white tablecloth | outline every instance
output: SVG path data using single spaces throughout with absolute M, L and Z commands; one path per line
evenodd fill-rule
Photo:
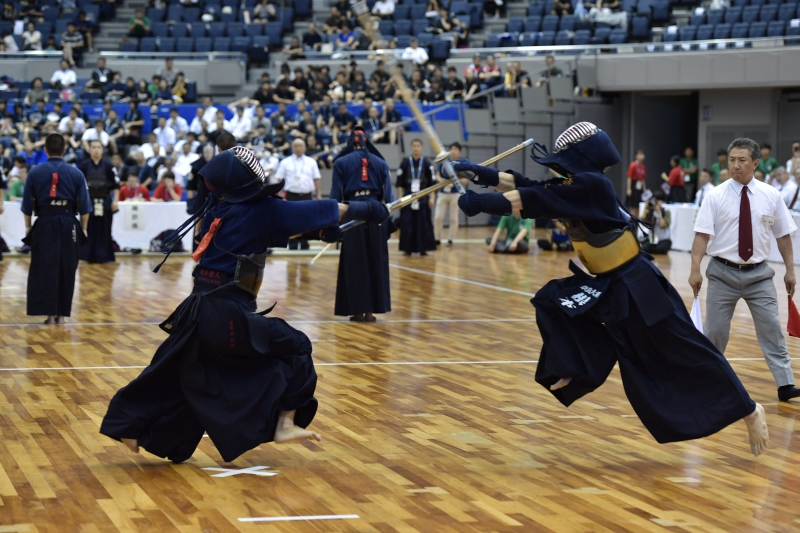
M 150 241 L 163 231 L 179 227 L 189 216 L 186 211 L 186 202 L 181 202 L 119 202 L 120 210 L 113 217 L 112 236 L 121 248 L 140 248 L 147 251 L 150 245 Z M 24 220 L 20 209 L 21 203 L 17 201 L 5 202 L 5 213 L 0 216 L 0 230 L 9 247 L 20 247 L 25 234 Z M 192 240 L 192 231 L 183 240 L 184 249 L 191 252 Z
M 666 209 L 671 213 L 672 250 L 691 252 L 694 237 L 694 224 L 699 208 L 690 204 L 665 204 Z M 796 231 L 792 236 L 794 263 L 800 266 L 800 231 Z M 768 261 L 773 262 L 784 263 L 777 247 L 774 237 L 771 244 L 771 249 Z M 792 211 L 792 218 L 800 228 L 800 212 Z M 644 202 L 640 207 L 640 214 L 644 214 Z

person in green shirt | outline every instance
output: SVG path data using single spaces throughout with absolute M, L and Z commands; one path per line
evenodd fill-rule
M 689 199 L 693 199 L 697 185 L 698 167 L 698 161 L 695 156 L 693 148 L 687 147 L 684 152 L 684 157 L 680 159 L 679 166 L 683 169 L 685 174 L 684 183 L 686 197 Z
M 512 215 L 507 215 L 502 217 L 494 233 L 491 237 L 487 237 L 486 241 L 489 246 L 488 251 L 491 253 L 506 253 L 517 254 L 528 253 L 529 249 L 529 240 L 532 224 L 532 219 L 522 219 L 520 211 L 515 209 Z
M 149 18 L 147 17 L 142 9 L 137 9 L 134 16 L 129 21 L 128 37 L 141 38 L 146 36 L 150 31 L 151 23 Z
M 720 169 L 727 169 L 727 150 L 721 148 L 717 153 L 718 161 L 711 165 L 710 170 L 713 178 L 713 182 L 715 186 L 719 185 L 720 181 Z
M 18 180 L 13 181 L 9 186 L 7 194 L 9 200 L 22 200 L 25 183 L 27 178 L 27 174 L 30 168 L 30 165 L 24 165 L 19 168 Z
M 779 166 L 777 159 L 771 156 L 771 145 L 767 143 L 762 143 L 760 149 L 761 153 L 761 157 L 758 164 L 757 169 L 762 171 L 765 175 L 767 183 L 770 183 L 770 175 L 774 169 Z

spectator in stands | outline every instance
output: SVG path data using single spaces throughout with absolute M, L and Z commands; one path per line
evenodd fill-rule
M 90 118 L 86 112 L 83 108 L 83 104 L 79 99 L 72 104 L 72 108 L 76 109 L 78 113 L 79 118 L 83 119 L 86 124 L 90 123 Z
M 693 148 L 687 147 L 684 151 L 684 156 L 680 161 L 680 165 L 683 169 L 686 175 L 685 184 L 687 202 L 694 198 L 694 192 L 697 185 L 698 171 L 698 161 L 695 157 Z
M 369 91 L 369 87 L 365 80 L 363 72 L 359 71 L 354 72 L 353 79 L 349 84 L 346 91 L 346 100 L 355 103 L 362 101 L 368 92 Z
M 461 100 L 464 95 L 464 84 L 457 76 L 457 72 L 454 66 L 450 66 L 448 69 L 448 78 L 444 81 L 443 86 L 445 93 L 446 100 L 450 101 L 455 100 Z
M 754 177 L 755 179 L 764 183 L 766 182 L 766 178 L 763 172 L 759 170 L 755 170 L 754 173 Z
M 23 49 L 27 51 L 30 50 L 42 50 L 43 45 L 41 32 L 37 30 L 33 22 L 28 22 L 26 30 L 22 33 L 23 43 Z
M 76 29 L 82 36 L 86 44 L 86 47 L 89 53 L 93 53 L 93 37 L 94 25 L 91 21 L 87 20 L 86 12 L 80 11 L 77 18 L 74 22 Z
M 94 123 L 94 127 L 86 129 L 81 138 L 84 151 L 88 154 L 91 141 L 99 140 L 101 143 L 106 153 L 110 147 L 112 153 L 118 153 L 116 143 L 108 134 L 104 129 L 105 125 L 103 121 L 97 118 Z
M 230 123 L 224 119 L 224 112 L 218 111 L 216 119 L 208 127 L 207 133 L 210 141 L 216 144 L 219 136 L 225 132 L 230 133 L 231 130 Z
M 663 190 L 657 188 L 652 197 L 648 202 L 645 210 L 644 221 L 651 225 L 652 229 L 642 244 L 642 250 L 651 254 L 666 254 L 671 248 L 671 213 L 664 206 L 666 195 Z M 683 170 L 678 165 L 680 158 L 676 157 L 675 166 L 682 174 Z
M 338 111 L 334 116 L 333 134 L 337 143 L 345 143 L 356 123 L 356 120 L 353 114 L 349 111 L 346 102 L 340 102 L 338 106 Z
M 195 116 L 192 120 L 189 126 L 189 131 L 199 136 L 203 131 L 207 129 L 208 124 L 204 119 L 204 107 L 197 107 L 196 109 Z
M 174 130 L 167 126 L 167 118 L 162 116 L 158 118 L 158 127 L 153 130 L 153 132 L 156 136 L 158 145 L 163 149 L 164 153 L 168 155 L 172 153 L 173 147 L 176 141 L 176 135 Z
M 124 96 L 119 100 L 127 102 L 132 98 L 136 98 L 136 90 L 137 88 L 135 79 L 132 77 L 127 77 L 125 83 Z
M 135 161 L 140 183 L 151 191 L 155 189 L 156 183 L 156 177 L 155 172 L 152 166 L 148 165 L 144 157 L 144 153 L 141 149 L 134 151 L 133 156 Z
M 19 135 L 19 131 L 17 130 L 13 120 L 13 117 L 9 114 L 2 117 L 2 121 L 0 121 L 0 137 L 7 138 L 15 139 Z
M 779 166 L 777 159 L 771 156 L 771 145 L 768 143 L 761 143 L 761 156 L 757 168 L 763 172 L 767 178 L 767 180 L 770 180 L 770 175 L 773 170 Z
M 46 44 L 44 49 L 48 51 L 54 51 L 58 50 L 57 44 L 54 35 L 49 35 L 51 36 L 48 36 Z
M 165 64 L 161 67 L 160 67 L 156 73 L 162 80 L 166 80 L 169 86 L 171 86 L 174 84 L 178 74 L 178 71 L 174 67 L 174 59 L 171 57 L 167 57 L 165 60 Z
M 629 165 L 626 175 L 627 177 L 627 186 L 626 205 L 633 216 L 638 216 L 642 193 L 644 192 L 647 175 L 646 167 L 644 163 L 645 159 L 645 154 L 643 150 L 639 149 L 636 153 L 634 161 Z
M 173 95 L 166 80 L 162 79 L 159 82 L 159 89 L 156 95 L 154 100 L 153 105 L 166 105 L 173 104 Z
M 722 183 L 721 176 L 721 169 L 727 169 L 727 149 L 720 149 L 717 153 L 717 161 L 711 165 L 710 169 L 714 180 L 714 184 L 718 185 Z
M 144 124 L 144 119 L 138 105 L 138 101 L 136 98 L 132 98 L 129 102 L 129 108 L 124 115 L 122 123 L 126 134 L 124 144 L 128 145 L 141 143 L 141 131 Z
M 410 44 L 404 51 L 402 55 L 402 59 L 412 60 L 416 65 L 423 65 L 428 62 L 429 57 L 427 52 L 424 47 L 419 47 L 419 40 L 415 37 L 411 37 Z
M 268 22 L 277 20 L 277 13 L 275 5 L 268 0 L 262 0 L 254 7 L 252 23 L 259 23 L 266 26 Z
M 481 86 L 479 79 L 474 74 L 472 69 L 465 71 L 464 90 L 464 95 L 463 100 L 471 107 L 482 107 L 485 105 L 486 97 L 481 97 L 475 98 L 476 93 L 480 92 Z
M 316 79 L 306 95 L 306 100 L 311 104 L 322 101 L 324 96 L 327 92 L 321 79 Z
M 306 57 L 304 53 L 305 50 L 298 37 L 293 35 L 290 40 L 290 45 L 282 50 L 282 52 L 288 60 L 296 60 L 305 59 Z
M 127 183 L 120 188 L 119 201 L 127 201 L 131 200 L 146 201 L 150 201 L 150 193 L 146 186 L 140 184 L 138 174 L 133 170 L 127 170 L 126 182 Z
M 255 116 L 250 119 L 250 129 L 251 135 L 255 135 L 255 131 L 256 132 L 259 125 L 264 125 L 265 129 L 268 128 L 271 130 L 272 126 L 270 120 L 266 115 L 265 109 L 263 105 L 257 105 L 255 108 Z
M 315 136 L 310 134 L 306 140 L 307 146 L 306 155 L 318 163 L 319 168 L 332 168 L 332 163 L 333 157 L 328 146 L 320 146 Z
M 147 17 L 142 9 L 136 9 L 134 16 L 129 20 L 128 29 L 128 37 L 140 39 L 146 36 L 150 32 L 151 26 L 150 19 Z
M 184 139 L 189 130 L 189 126 L 186 120 L 179 115 L 179 110 L 174 107 L 170 109 L 169 115 L 170 115 L 166 122 L 167 127 L 171 128 L 175 134 L 176 140 Z
M 317 31 L 316 23 L 313 21 L 309 23 L 308 32 L 304 33 L 302 41 L 303 45 L 307 51 L 320 51 L 323 40 L 322 36 Z
M 134 98 L 138 103 L 150 105 L 152 101 L 151 95 L 148 89 L 148 82 L 144 79 L 140 79 L 137 85 L 136 90 Z
M 270 88 L 270 84 L 267 82 L 262 82 L 260 88 L 253 94 L 252 99 L 257 100 L 261 104 L 269 104 L 273 103 L 272 96 L 272 92 Z
M 124 100 L 128 93 L 128 88 L 126 84 L 122 82 L 122 76 L 120 72 L 114 72 L 112 76 L 111 82 L 106 86 L 105 99 L 108 102 L 115 102 Z
M 179 184 L 175 183 L 175 177 L 174 173 L 170 171 L 165 171 L 160 179 L 160 183 L 156 188 L 151 197 L 151 201 L 156 202 L 180 201 L 183 193 L 183 189 Z
M 382 131 L 379 133 L 375 133 L 384 128 L 385 124 L 381 118 L 380 112 L 377 107 L 371 106 L 369 109 L 368 114 L 362 124 L 365 130 L 365 132 L 373 143 L 388 144 L 388 132 Z
M 569 0 L 554 0 L 552 9 L 550 14 L 553 15 L 559 16 L 572 14 L 573 10 L 573 6 Z
M 48 92 L 43 87 L 43 82 L 41 77 L 37 77 L 33 79 L 31 87 L 25 97 L 23 102 L 26 106 L 30 107 L 39 100 L 43 100 L 46 104 L 49 100 Z
M 28 140 L 24 140 L 23 149 L 18 151 L 17 155 L 24 158 L 26 165 L 33 166 L 41 163 L 47 160 L 47 157 L 43 149 L 37 149 L 32 141 Z
M 478 77 L 481 84 L 481 90 L 482 90 L 502 84 L 502 75 L 498 65 L 497 65 L 493 54 L 486 55 L 486 63 L 483 67 L 479 76 Z
M 61 38 L 61 42 L 64 58 L 72 67 L 76 66 L 76 56 L 79 57 L 85 47 L 83 35 L 78 31 L 73 21 L 67 24 L 67 31 L 63 32 Z
M 87 91 L 104 93 L 108 84 L 112 79 L 112 71 L 106 67 L 106 61 L 104 57 L 99 57 L 97 60 L 97 67 L 92 71 L 91 78 L 86 84 L 84 90 Z
M 274 153 L 280 154 L 282 156 L 288 156 L 290 152 L 291 148 L 290 140 L 282 123 L 277 123 L 274 128 L 274 133 L 269 142 L 265 145 L 267 149 Z
M 323 29 L 328 36 L 333 36 L 334 34 L 338 34 L 342 26 L 344 19 L 340 13 L 337 7 L 335 5 L 330 7 L 330 15 L 325 21 L 323 25 Z
M 798 196 L 800 196 L 800 189 L 795 181 L 791 179 L 790 173 L 786 171 L 785 167 L 780 167 L 773 169 L 772 173 L 780 187 L 780 195 L 789 210 L 800 207 L 800 203 L 798 203 Z
M 289 81 L 285 79 L 281 79 L 278 84 L 276 88 L 272 92 L 272 102 L 270 103 L 277 104 L 290 104 L 294 102 L 294 96 L 289 87 Z
M 726 166 L 726 168 L 721 168 L 719 171 L 719 183 L 721 184 L 725 182 L 730 179 L 730 175 L 729 170 Z
M 669 203 L 685 203 L 687 200 L 685 188 L 685 173 L 680 164 L 680 156 L 675 155 L 670 160 L 671 169 L 669 174 L 662 172 L 661 178 L 670 185 L 669 199 Z
M 157 74 L 153 74 L 151 82 L 147 84 L 147 89 L 152 99 L 155 100 L 160 89 L 160 85 L 161 79 Z
M 158 134 L 154 131 L 147 135 L 148 142 L 141 145 L 139 149 L 142 153 L 146 164 L 151 167 L 156 171 L 164 164 L 164 161 L 168 154 L 163 146 L 159 145 L 158 140 Z
M 563 72 L 560 68 L 555 66 L 555 57 L 551 55 L 548 55 L 545 60 L 545 64 L 547 68 L 541 72 L 540 77 L 536 84 L 536 87 L 539 87 L 546 83 L 549 83 L 549 79 L 553 77 L 563 77 Z
M 2 42 L 4 49 L 3 51 L 12 53 L 15 52 L 19 52 L 19 47 L 16 41 L 10 31 L 3 31 L 2 36 Z
M 412 72 L 411 79 L 409 83 L 409 88 L 413 94 L 415 99 L 421 99 L 424 94 L 429 88 L 429 82 L 424 79 L 420 70 L 416 69 Z
M 230 133 L 240 142 L 246 142 L 249 136 L 251 124 L 251 119 L 245 116 L 243 105 L 237 105 L 235 109 L 234 115 L 229 122 Z
M 483 70 L 482 59 L 479 54 L 475 54 L 473 57 L 472 63 L 466 66 L 463 71 L 463 76 L 466 80 L 468 73 L 471 73 L 473 77 L 477 78 Z
M 213 98 L 210 96 L 205 96 L 203 99 L 203 120 L 209 125 L 215 121 L 217 113 L 217 108 L 213 104 Z
M 694 205 L 701 206 L 704 199 L 710 190 L 714 188 L 711 173 L 709 169 L 703 169 L 700 173 L 696 195 L 694 199 Z
M 391 128 L 389 132 L 389 144 L 397 144 L 397 139 L 398 133 L 402 133 L 402 128 L 397 125 L 403 120 L 399 111 L 394 106 L 394 100 L 391 98 L 386 98 L 382 113 L 382 120 L 384 127 Z
M 25 158 L 17 154 L 13 159 L 13 164 L 11 169 L 7 172 L 8 179 L 19 179 L 20 168 L 26 164 Z
M 185 77 L 184 73 L 179 71 L 176 75 L 175 81 L 172 85 L 171 90 L 173 97 L 173 101 L 176 103 L 183 103 L 188 93 L 188 86 Z
M 800 141 L 794 141 L 791 146 L 791 157 L 787 161 L 785 166 L 787 170 L 790 174 L 794 174 L 796 170 L 800 168 Z
M 62 133 L 67 133 L 79 139 L 86 129 L 86 125 L 83 119 L 79 117 L 78 110 L 73 106 L 70 110 L 68 116 L 61 120 L 58 130 Z
M 38 131 L 42 131 L 47 122 L 46 116 L 47 112 L 45 108 L 45 100 L 40 98 L 36 102 L 35 106 L 27 113 L 27 122 L 30 127 Z
M 55 89 L 65 89 L 77 84 L 77 77 L 75 71 L 70 68 L 70 64 L 65 58 L 59 61 L 60 69 L 55 71 L 50 80 L 51 87 Z
M 431 82 L 431 86 L 429 90 L 423 94 L 421 100 L 427 104 L 443 104 L 445 101 L 445 94 L 440 78 L 434 78 Z
M 340 31 L 336 40 L 336 50 L 351 50 L 355 49 L 356 41 L 356 36 L 349 21 L 345 20 L 341 23 Z
M 181 144 L 180 149 L 176 148 L 174 151 L 175 154 L 178 154 L 175 159 L 175 171 L 185 177 L 190 177 L 192 164 L 200 158 L 200 154 L 196 153 L 192 148 L 192 143 L 186 142 Z
M 280 124 L 284 125 L 290 121 L 287 110 L 287 105 L 284 103 L 280 103 L 277 110 L 271 113 L 269 117 L 273 127 L 278 126 L 276 125 Z
M 23 200 L 24 187 L 27 180 L 27 174 L 31 167 L 30 165 L 23 163 L 17 169 L 16 177 L 11 181 L 7 191 L 7 199 L 12 201 L 17 200 Z
M 514 208 L 511 215 L 502 216 L 494 233 L 491 237 L 487 237 L 488 253 L 525 254 L 529 252 L 529 240 L 533 221 L 530 219 L 525 219 L 521 218 L 520 210 Z
M 517 61 L 513 61 L 508 64 L 505 76 L 504 83 L 505 90 L 508 97 L 516 97 L 518 89 L 521 87 L 530 87 L 530 80 L 527 71 L 522 70 L 520 62 Z
M 304 100 L 309 90 L 309 81 L 305 76 L 302 68 L 296 67 L 294 73 L 294 79 L 289 83 L 288 90 L 293 94 L 293 100 L 296 101 Z
M 104 129 L 109 136 L 112 142 L 116 144 L 118 154 L 121 149 L 124 141 L 125 132 L 119 119 L 117 111 L 113 109 L 108 112 L 108 116 L 104 123 Z
M 18 14 L 14 4 L 10 3 L 5 3 L 3 8 L 2 19 L 3 20 L 12 22 L 17 20 Z
M 395 4 L 394 0 L 378 0 L 373 6 L 371 12 L 376 18 L 386 20 L 391 20 L 395 11 Z

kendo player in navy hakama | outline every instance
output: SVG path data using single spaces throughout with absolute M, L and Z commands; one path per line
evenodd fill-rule
M 453 166 L 456 171 L 473 171 L 479 184 L 496 188 L 506 194 L 477 194 L 471 190 L 459 200 L 459 205 L 468 216 L 484 213 L 503 215 L 520 208 L 524 218 L 562 219 L 577 253 L 590 275 L 570 262 L 571 277 L 550 281 L 531 300 L 536 310 L 536 319 L 543 343 L 535 379 L 566 406 L 601 386 L 616 363 L 619 367 L 625 393 L 641 421 L 659 443 L 689 440 L 708 436 L 743 418 L 748 426 L 751 449 L 757 456 L 767 447 L 768 435 L 763 407 L 753 401 L 723 355 L 694 326 L 681 297 L 653 263 L 651 256 L 641 251 L 635 235 L 639 221 L 622 208 L 611 181 L 602 173 L 621 159 L 607 135 L 589 122 L 573 125 L 558 138 L 552 155 L 541 144 L 534 145 L 533 160 L 554 170 L 561 177 L 544 181 L 531 180 L 514 171 L 500 172 L 462 159 Z
M 344 232 L 339 264 L 335 308 L 335 314 L 339 316 L 351 316 L 351 321 L 364 322 L 374 322 L 376 313 L 391 312 L 388 245 L 390 219 L 381 224 L 362 224 Z M 355 127 L 347 146 L 334 161 L 330 199 L 352 202 L 361 201 L 389 203 L 393 201 L 392 186 L 389 167 L 380 153 L 368 139 L 362 127 Z
M 334 242 L 342 237 L 338 222 L 356 219 L 378 224 L 388 218 L 388 210 L 378 202 L 354 202 L 348 206 L 332 200 L 288 202 L 277 196 L 285 183 L 264 184 L 265 174 L 252 151 L 238 146 L 217 155 L 198 172 L 211 194 L 197 216 L 203 216 L 202 241 L 193 255 L 199 262 L 194 271 L 194 290 L 160 327 L 170 335 L 157 350 L 150 364 L 137 378 L 114 395 L 99 432 L 122 442 L 136 452 L 140 446 L 151 453 L 178 463 L 189 459 L 206 431 L 226 462 L 263 443 L 321 438 L 306 428 L 314 417 L 318 406 L 314 395 L 316 376 L 311 356 L 312 346 L 307 336 L 278 318 L 265 317 L 271 309 L 256 313 L 256 297 L 262 281 L 267 247 L 285 247 L 290 237 L 299 234 Z M 193 216 L 166 240 L 167 251 L 195 226 Z
M 5 180 L 4 171 L 0 166 L 0 215 L 4 214 L 4 209 L 5 191 L 8 186 Z M 3 251 L 6 245 L 4 240 L 0 234 L 0 262 L 3 258 Z
M 45 141 L 45 149 L 49 160 L 33 167 L 29 173 L 24 189 L 21 210 L 25 218 L 26 236 L 23 242 L 32 248 L 27 287 L 27 314 L 31 316 L 47 316 L 46 324 L 58 324 L 71 315 L 71 308 L 81 244 L 86 242 L 85 232 L 92 206 L 83 174 L 61 158 L 65 150 L 65 142 L 61 134 L 50 134 Z M 31 221 L 34 214 L 38 217 L 31 228 Z M 80 224 L 75 215 L 80 214 Z
M 81 250 L 81 259 L 90 263 L 106 263 L 115 261 L 114 248 L 112 233 L 113 214 L 118 211 L 119 185 L 114 173 L 112 164 L 103 158 L 104 149 L 101 141 L 90 141 L 89 149 L 90 157 L 82 162 L 78 166 L 85 176 L 93 206 L 88 225 L 88 242 Z

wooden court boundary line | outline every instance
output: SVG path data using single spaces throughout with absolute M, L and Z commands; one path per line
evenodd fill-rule
M 458 282 L 509 293 L 530 297 L 534 297 L 536 293 L 529 293 L 485 283 L 446 275 L 390 263 L 389 266 L 393 268 L 406 271 L 440 278 Z
M 491 323 L 514 322 L 536 322 L 535 318 L 487 318 L 465 319 L 387 319 L 379 320 L 379 323 L 476 323 L 487 322 Z M 159 325 L 163 322 L 77 322 L 64 324 L 65 327 L 78 326 L 84 327 L 95 326 L 140 326 Z M 355 323 L 345 319 L 337 320 L 292 320 L 283 318 L 291 324 L 345 324 L 363 327 L 363 324 Z M 0 327 L 46 327 L 51 328 L 54 326 L 41 323 L 1 323 Z
M 538 360 L 483 360 L 481 361 L 411 361 L 377 362 L 372 361 L 364 362 L 315 362 L 314 367 L 333 366 L 349 367 L 370 366 L 415 366 L 462 365 L 489 365 L 538 364 Z M 102 370 L 124 370 L 145 369 L 146 365 L 133 365 L 131 366 L 101 366 L 47 367 L 24 367 L 18 368 L 10 367 L 0 368 L 0 372 L 21 372 L 44 371 L 79 371 Z M 726 359 L 730 362 L 751 361 L 762 361 L 763 357 L 757 358 L 734 358 Z M 795 361 L 800 358 L 791 358 Z

